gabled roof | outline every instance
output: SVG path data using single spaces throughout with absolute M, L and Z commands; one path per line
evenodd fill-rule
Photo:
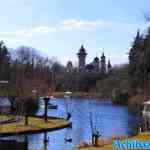
M 83 55 L 81 54 L 87 55 L 86 51 L 83 45 L 81 45 L 81 49 L 80 47 L 78 54 L 77 52 L 78 55 Z
M 94 59 L 95 62 L 98 62 L 99 60 L 98 56 L 97 58 L 96 56 Z

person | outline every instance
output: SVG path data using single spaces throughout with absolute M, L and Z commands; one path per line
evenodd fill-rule
M 68 112 L 67 115 L 67 122 L 71 117 L 71 113 Z

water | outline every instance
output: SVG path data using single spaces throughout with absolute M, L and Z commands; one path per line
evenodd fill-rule
M 81 99 L 83 100 L 77 99 L 68 100 L 62 99 L 56 99 L 51 101 L 51 103 L 59 105 L 57 110 L 48 110 L 48 114 L 51 116 L 55 116 L 63 118 L 67 117 L 66 113 L 69 112 L 72 114 L 72 119 L 71 117 L 70 122 L 72 122 L 72 128 L 69 128 L 47 133 L 47 136 L 49 140 L 46 146 L 48 150 L 50 149 L 57 150 L 71 150 L 75 148 L 81 141 L 91 142 L 91 132 L 90 119 L 91 119 L 95 128 L 98 129 L 103 138 L 108 138 L 115 135 L 116 136 L 124 135 L 127 136 L 133 135 L 135 132 L 135 128 L 138 122 L 138 118 L 129 113 L 127 107 L 125 106 L 116 106 L 114 105 L 110 102 L 101 102 L 94 99 Z M 43 150 L 44 146 L 44 142 L 43 141 L 44 137 L 44 133 L 40 133 L 42 134 L 35 134 L 29 135 L 27 136 L 28 146 L 24 149 L 33 150 Z M 37 114 L 41 116 L 44 112 L 44 109 L 40 108 Z M 24 139 L 24 136 L 17 136 L 19 137 L 14 137 L 17 139 Z M 72 139 L 72 143 L 69 143 L 64 140 L 67 139 Z

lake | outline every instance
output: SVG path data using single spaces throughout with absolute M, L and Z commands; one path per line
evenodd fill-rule
M 54 110 L 50 109 L 48 111 L 49 116 L 54 116 L 64 118 L 68 117 L 67 116 L 67 112 L 70 112 L 72 115 L 70 122 L 72 122 L 72 128 L 69 128 L 56 131 L 50 132 L 47 133 L 48 142 L 46 146 L 47 146 L 48 150 L 52 149 L 53 150 L 71 150 L 75 147 L 82 141 L 91 142 L 91 129 L 90 120 L 92 120 L 93 124 L 93 125 L 100 133 L 103 138 L 108 138 L 112 136 L 119 136 L 121 135 L 130 136 L 136 133 L 136 129 L 138 122 L 139 118 L 129 112 L 127 107 L 125 106 L 117 106 L 108 101 L 99 101 L 95 99 L 68 99 L 70 100 L 62 99 L 53 99 L 50 103 L 58 105 L 58 109 Z M 28 143 L 26 148 L 24 149 L 29 150 L 41 150 L 44 146 L 44 133 L 40 133 L 42 134 L 37 134 L 27 135 L 27 139 Z M 15 139 L 19 141 L 23 141 L 24 140 L 24 136 L 17 136 L 13 137 L 9 137 L 6 139 Z M 42 115 L 44 112 L 44 108 L 39 108 L 37 115 Z M 72 142 L 66 142 L 65 138 L 66 139 L 72 139 Z M 40 101 L 41 105 L 42 101 Z

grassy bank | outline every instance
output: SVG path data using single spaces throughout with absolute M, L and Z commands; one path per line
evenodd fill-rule
M 109 140 L 101 140 L 99 143 L 101 144 L 97 147 L 91 146 L 89 145 L 88 147 L 88 145 L 84 147 L 84 146 L 80 148 L 77 148 L 77 150 L 113 150 L 112 144 L 113 142 L 113 138 Z M 150 133 L 142 133 L 135 136 L 128 139 L 132 140 L 136 140 L 145 141 L 149 141 L 150 139 Z
M 69 124 L 66 120 L 62 119 L 56 119 L 48 118 L 48 121 L 45 123 L 43 118 L 32 117 L 28 117 L 28 125 L 25 125 L 25 123 L 24 118 L 17 122 L 8 123 L 2 124 L 0 124 L 0 135 L 9 135 L 18 134 L 29 133 L 33 133 L 45 131 L 50 131 L 62 128 L 69 126 Z M 10 117 L 4 116 L 0 116 L 0 120 L 4 120 L 5 118 L 5 120 L 10 119 Z

